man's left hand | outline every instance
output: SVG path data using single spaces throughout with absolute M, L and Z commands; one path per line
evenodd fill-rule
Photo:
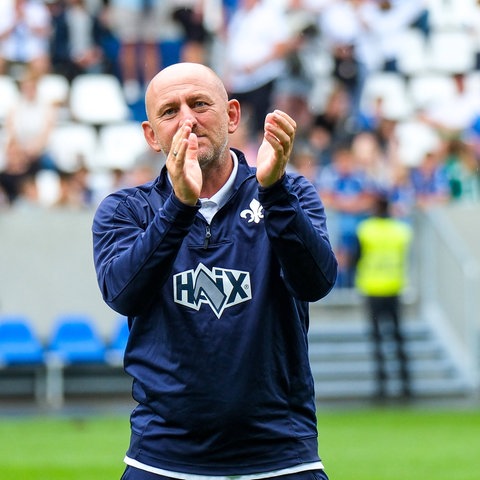
M 266 116 L 265 123 L 264 137 L 258 152 L 256 165 L 257 169 L 257 180 L 262 187 L 269 187 L 282 178 L 285 172 L 292 150 L 297 126 L 295 121 L 283 111 L 276 110 Z

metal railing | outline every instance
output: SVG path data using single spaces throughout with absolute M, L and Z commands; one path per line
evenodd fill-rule
M 433 209 L 427 212 L 420 212 L 417 219 L 417 233 L 420 237 L 419 254 L 421 301 L 422 314 L 426 321 L 431 322 L 435 332 L 440 336 L 452 355 L 456 360 L 466 383 L 475 391 L 479 389 L 480 371 L 479 339 L 480 331 L 480 266 L 477 258 L 469 248 L 462 235 L 449 220 L 445 210 Z M 480 230 L 480 215 L 477 219 Z

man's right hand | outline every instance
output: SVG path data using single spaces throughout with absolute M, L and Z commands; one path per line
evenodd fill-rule
M 190 121 L 186 121 L 177 132 L 173 138 L 170 150 L 167 157 L 166 166 L 170 176 L 175 194 L 182 203 L 189 205 L 195 205 L 199 199 L 203 181 L 202 174 L 198 160 L 198 141 L 197 137 L 192 131 L 192 125 Z

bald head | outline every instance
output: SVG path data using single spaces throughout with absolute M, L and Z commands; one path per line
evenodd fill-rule
M 168 154 L 173 147 L 177 152 L 183 142 L 178 142 L 178 138 L 182 136 L 186 128 L 190 133 L 183 139 L 191 141 L 192 153 L 194 144 L 199 146 L 195 154 L 202 169 L 212 168 L 231 163 L 229 148 L 229 134 L 234 133 L 239 124 L 241 116 L 240 105 L 236 99 L 229 99 L 222 81 L 214 71 L 205 65 L 194 63 L 177 63 L 162 70 L 151 80 L 146 93 L 146 111 L 148 119 L 142 125 L 147 142 L 153 150 Z
M 152 106 L 154 103 L 154 99 L 168 91 L 182 90 L 187 85 L 192 85 L 201 90 L 205 89 L 220 96 L 221 100 L 227 102 L 228 96 L 223 82 L 211 68 L 201 64 L 184 62 L 171 65 L 163 69 L 151 80 L 146 91 L 145 102 L 146 104 L 147 116 L 150 120 Z

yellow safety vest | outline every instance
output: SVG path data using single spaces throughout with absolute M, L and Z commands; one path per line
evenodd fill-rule
M 359 240 L 361 252 L 356 269 L 356 286 L 361 293 L 370 296 L 389 296 L 398 295 L 405 285 L 408 260 L 408 251 L 412 237 L 412 228 L 407 224 L 394 218 L 384 218 L 372 217 L 361 222 L 357 229 L 357 235 Z

